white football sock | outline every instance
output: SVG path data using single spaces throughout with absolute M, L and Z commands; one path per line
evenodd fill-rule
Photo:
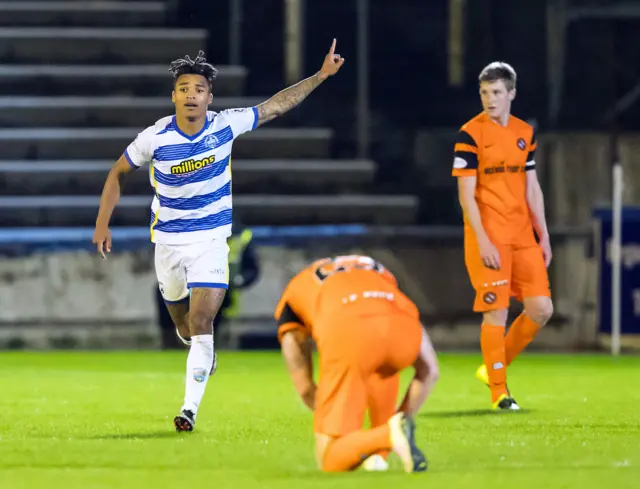
M 214 358 L 214 346 L 212 334 L 192 336 L 190 350 L 187 359 L 187 366 L 185 394 L 183 410 L 190 410 L 196 414 L 204 394 Z

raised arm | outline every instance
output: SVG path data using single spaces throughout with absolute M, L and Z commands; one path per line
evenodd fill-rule
M 310 93 L 329 77 L 335 75 L 342 66 L 346 60 L 336 53 L 335 55 L 336 39 L 334 39 L 328 54 L 326 55 L 322 66 L 316 74 L 297 83 L 279 92 L 268 100 L 257 106 L 258 114 L 258 125 L 261 125 L 274 119 L 284 114 L 301 103 Z

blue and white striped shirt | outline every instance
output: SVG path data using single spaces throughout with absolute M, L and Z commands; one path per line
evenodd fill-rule
M 191 136 L 182 133 L 178 127 L 174 116 L 165 117 L 143 131 L 126 149 L 125 156 L 132 167 L 138 168 L 149 162 L 150 181 L 155 193 L 151 206 L 151 242 L 166 244 L 186 244 L 213 239 L 217 237 L 226 238 L 231 234 L 232 214 L 231 175 L 230 165 L 232 144 L 235 138 L 257 127 L 258 115 L 256 108 L 227 109 L 219 113 L 208 111 L 205 125 L 199 133 Z

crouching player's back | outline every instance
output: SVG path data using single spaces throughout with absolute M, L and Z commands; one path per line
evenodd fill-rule
M 392 450 L 399 455 L 407 472 L 426 470 L 426 459 L 414 442 L 414 416 L 426 399 L 438 376 L 436 357 L 428 337 L 420 323 L 417 308 L 398 288 L 395 277 L 381 265 L 369 257 L 357 256 L 344 256 L 317 261 L 293 278 L 282 295 L 275 314 L 279 327 L 279 339 L 295 387 L 304 402 L 314 413 L 314 431 L 316 435 L 316 454 L 319 466 L 326 471 L 354 470 L 366 459 L 365 466 L 378 464 L 386 467 L 386 455 Z M 414 366 L 415 376 L 400 407 L 396 409 L 400 370 Z M 320 382 L 316 389 L 311 364 L 311 339 L 316 341 L 320 358 Z M 372 430 L 363 431 L 364 415 L 368 409 Z

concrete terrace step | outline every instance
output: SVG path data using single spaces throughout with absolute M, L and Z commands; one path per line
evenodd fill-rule
M 110 127 L 122 125 L 146 127 L 163 117 L 174 114 L 175 109 L 170 97 L 165 95 L 161 97 L 130 97 L 124 96 L 92 97 L 88 96 L 82 97 L 67 96 L 61 97 L 24 97 L 18 96 L 0 97 L 0 127 L 34 127 L 51 126 L 80 127 Z M 252 107 L 264 101 L 267 97 L 214 97 L 210 110 L 218 111 L 229 108 L 244 107 Z
M 376 165 L 370 160 L 253 160 L 233 159 L 233 188 L 237 195 L 244 193 L 303 193 L 333 191 L 337 192 L 364 188 L 372 182 Z M 32 161 L 26 160 L 15 161 L 0 161 L 0 195 L 72 195 L 85 194 L 100 195 L 106 176 L 114 162 L 107 160 Z M 125 190 L 126 195 L 140 194 L 147 195 L 152 193 L 148 172 L 144 169 L 135 172 L 128 178 Z
M 99 129 L 81 128 L 54 128 L 0 129 L 0 161 L 10 159 L 107 159 L 116 160 L 144 127 L 134 128 L 103 128 Z M 302 129 L 270 128 L 266 127 L 244 134 L 233 145 L 233 157 L 241 158 L 329 158 L 333 133 L 331 129 Z
M 418 206 L 418 199 L 414 196 L 346 195 L 294 196 L 289 195 L 242 195 L 234 197 L 234 214 L 248 225 L 320 224 L 325 223 L 337 224 L 346 223 L 381 224 L 408 224 L 413 222 Z M 0 223 L 5 227 L 60 226 L 81 227 L 94 225 L 100 196 L 77 196 L 21 197 L 12 196 L 0 198 Z M 140 226 L 149 224 L 151 196 L 122 196 L 111 222 L 111 226 Z
M 176 58 L 189 54 L 194 57 L 200 49 L 205 47 L 208 34 L 204 29 L 140 28 L 62 28 L 2 27 L 0 31 L 0 62 L 4 64 L 18 61 L 22 63 L 107 63 L 111 62 L 124 63 L 167 63 Z
M 160 25 L 165 21 L 167 13 L 167 2 L 155 1 L 136 2 L 128 1 L 105 1 L 101 0 L 85 1 L 34 1 L 22 0 L 20 1 L 0 1 L 0 26 L 85 26 L 141 26 Z
M 169 96 L 172 90 L 172 74 L 168 71 L 171 58 L 166 58 L 166 64 L 124 65 L 54 65 L 50 64 L 34 65 L 0 65 L 0 93 L 15 95 L 45 94 L 50 95 L 73 95 L 77 96 L 88 95 L 120 95 L 124 96 L 141 95 L 149 96 L 162 95 Z M 247 71 L 243 66 L 216 65 L 219 72 L 213 88 L 214 96 L 238 96 L 244 93 Z

